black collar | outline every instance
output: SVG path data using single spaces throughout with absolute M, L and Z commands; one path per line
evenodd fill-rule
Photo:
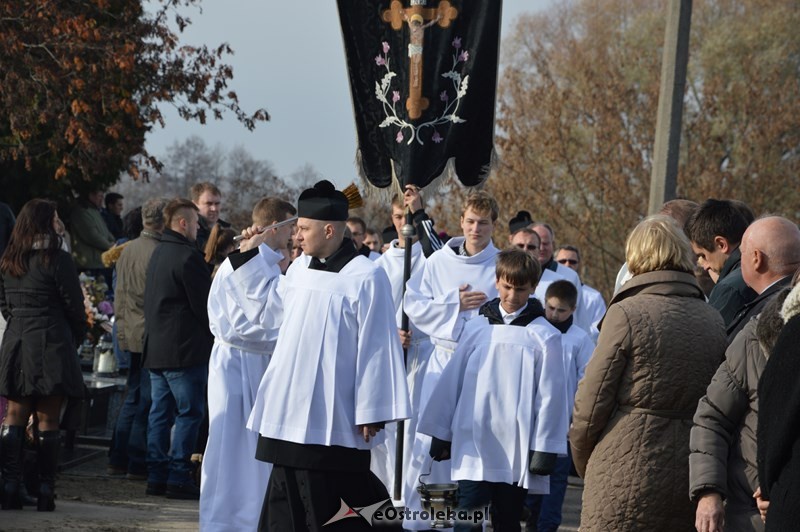
M 367 258 L 369 258 L 370 257 L 371 249 L 367 246 L 363 244 L 362 245 L 358 250 L 358 254 L 359 254 Z
M 548 320 L 552 326 L 559 330 L 562 334 L 566 334 L 572 325 L 573 321 L 574 315 L 570 315 L 568 319 L 562 322 L 553 322 Z
M 194 246 L 195 244 L 189 240 L 182 234 L 168 228 L 165 228 L 162 233 L 161 240 L 163 242 L 182 244 L 187 245 Z
M 348 238 L 344 238 L 342 244 L 335 252 L 325 259 L 319 259 L 312 256 L 308 269 L 326 271 L 336 273 L 340 272 L 350 261 L 359 255 L 352 240 Z
M 728 257 L 724 263 L 719 276 L 718 282 L 724 278 L 734 270 L 740 268 L 741 258 L 741 253 L 739 248 L 737 247 Z
M 553 271 L 553 272 L 557 272 L 558 268 L 558 264 L 555 260 L 553 256 L 551 256 L 551 258 L 547 263 L 542 266 L 543 269 L 547 269 Z
M 538 299 L 530 298 L 527 305 L 523 310 L 509 325 L 522 326 L 526 326 L 539 317 L 545 316 L 542 306 Z M 500 302 L 500 298 L 496 298 L 482 305 L 478 313 L 486 317 L 491 325 L 505 324 L 504 320 L 499 308 Z

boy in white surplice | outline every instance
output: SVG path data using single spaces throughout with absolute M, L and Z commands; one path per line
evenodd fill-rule
M 251 249 L 250 239 L 244 242 L 239 256 L 230 258 L 234 271 L 227 279 L 227 286 L 239 301 L 248 320 L 266 327 L 280 327 L 272 358 L 259 387 L 247 427 L 260 434 L 256 457 L 274 465 L 262 508 L 259 530 L 318 530 L 343 509 L 372 505 L 389 498 L 386 488 L 370 471 L 370 450 L 378 439 L 375 433 L 387 423 L 410 417 L 408 394 L 389 281 L 384 271 L 357 252 L 352 240 L 344 238 L 348 213 L 347 197 L 325 180 L 299 195 L 296 240 L 303 250 L 273 291 L 276 276 L 265 275 L 266 245 Z M 331 524 L 324 530 L 338 530 L 341 525 L 350 530 L 372 529 L 367 521 L 352 519 Z M 257 242 L 256 227 L 245 230 L 244 235 Z
M 538 262 L 527 253 L 515 249 L 498 254 L 496 281 L 499 297 L 481 306 L 480 315 L 467 323 L 451 361 L 444 369 L 430 399 L 420 414 L 417 431 L 433 437 L 430 454 L 436 460 L 450 459 L 451 477 L 459 483 L 459 510 L 473 510 L 491 503 L 494 527 L 499 530 L 518 530 L 526 493 L 547 493 L 549 489 L 548 473 L 554 464 L 556 455 L 566 455 L 566 431 L 568 427 L 566 387 L 560 334 L 546 319 L 540 302 L 531 298 L 541 271 Z M 481 530 L 481 523 L 458 522 L 455 530 Z
M 586 366 L 593 352 L 595 344 L 587 332 L 573 322 L 579 294 L 574 285 L 565 279 L 550 284 L 546 291 L 545 313 L 548 320 L 561 334 L 567 394 L 568 413 L 571 418 L 578 383 L 583 377 Z M 550 476 L 550 491 L 548 495 L 530 495 L 526 502 L 529 509 L 528 528 L 543 532 L 556 532 L 561 524 L 563 502 L 565 497 L 569 473 L 572 461 L 569 455 L 557 459 L 556 464 Z
M 270 473 L 270 465 L 255 459 L 258 435 L 246 427 L 259 385 L 269 363 L 277 336 L 277 329 L 260 327 L 249 322 L 234 292 L 227 289 L 225 281 L 234 271 L 231 261 L 226 259 L 219 268 L 212 283 L 208 301 L 209 326 L 215 338 L 209 363 L 208 390 L 209 435 L 203 460 L 200 495 L 200 528 L 205 532 L 222 532 L 230 530 L 253 530 L 257 526 L 261 505 L 260 497 L 252 495 L 265 493 Z M 280 252 L 293 232 L 293 223 L 266 230 L 262 236 L 267 247 L 261 255 L 265 260 L 263 273 L 267 278 L 277 278 L 280 273 L 279 264 L 283 256 Z M 262 198 L 253 208 L 252 219 L 255 225 L 265 227 L 285 221 L 296 214 L 296 209 L 288 202 L 275 198 Z
M 462 208 L 461 225 L 464 236 L 451 238 L 442 248 L 431 255 L 420 270 L 412 275 L 408 282 L 404 299 L 404 308 L 414 327 L 428 336 L 435 347 L 424 370 L 418 408 L 423 409 L 442 371 L 449 361 L 466 321 L 478 315 L 480 306 L 497 295 L 495 284 L 495 261 L 498 251 L 491 241 L 499 213 L 499 207 L 495 199 L 485 192 L 477 192 L 469 195 Z M 428 468 L 427 451 L 430 445 L 430 436 L 416 433 L 411 457 L 405 472 L 405 504 L 411 515 L 424 511 L 417 489 L 419 475 Z M 441 464 L 433 464 L 428 481 L 432 483 L 450 482 L 449 471 Z M 403 520 L 403 528 L 411 530 L 428 530 L 431 521 L 409 518 Z

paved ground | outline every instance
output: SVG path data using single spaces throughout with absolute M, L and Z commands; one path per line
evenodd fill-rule
M 84 462 L 60 473 L 55 487 L 58 495 L 56 512 L 38 512 L 28 506 L 23 511 L 7 511 L 0 513 L 0 531 L 29 531 L 44 532 L 69 530 L 122 532 L 145 531 L 187 531 L 198 530 L 198 501 L 179 501 L 145 495 L 145 482 L 133 481 L 118 477 L 109 477 L 106 473 L 106 456 L 103 448 L 81 447 Z M 564 509 L 564 522 L 560 530 L 567 531 L 578 531 L 582 487 L 575 485 L 577 479 L 571 477 Z

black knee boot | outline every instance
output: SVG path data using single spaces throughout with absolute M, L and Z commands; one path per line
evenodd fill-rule
M 20 494 L 20 485 L 22 481 L 20 456 L 24 434 L 24 427 L 4 425 L 0 429 L 0 438 L 2 442 L 2 455 L 0 468 L 2 469 L 3 485 L 0 500 L 3 510 L 22 508 L 22 498 Z
M 40 484 L 39 491 L 37 509 L 39 511 L 53 511 L 55 508 L 55 498 L 54 487 L 59 455 L 60 447 L 59 431 L 43 431 L 39 433 L 37 452 L 37 458 Z

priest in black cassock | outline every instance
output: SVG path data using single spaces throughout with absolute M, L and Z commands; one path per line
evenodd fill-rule
M 247 427 L 260 434 L 256 458 L 274 464 L 262 510 L 259 529 L 272 531 L 307 530 L 371 530 L 372 517 L 349 509 L 368 507 L 389 499 L 388 491 L 370 471 L 370 450 L 384 434 L 377 434 L 385 423 L 410 418 L 410 408 L 401 348 L 396 329 L 390 284 L 384 271 L 357 252 L 351 240 L 344 238 L 348 213 L 348 199 L 330 183 L 324 180 L 300 194 L 296 240 L 304 252 L 282 276 L 266 273 L 262 259 L 270 253 L 255 227 L 243 231 L 242 251 L 229 259 L 235 270 L 227 279 L 229 291 L 239 300 L 247 319 L 257 326 L 280 330 L 272 359 L 261 383 Z

